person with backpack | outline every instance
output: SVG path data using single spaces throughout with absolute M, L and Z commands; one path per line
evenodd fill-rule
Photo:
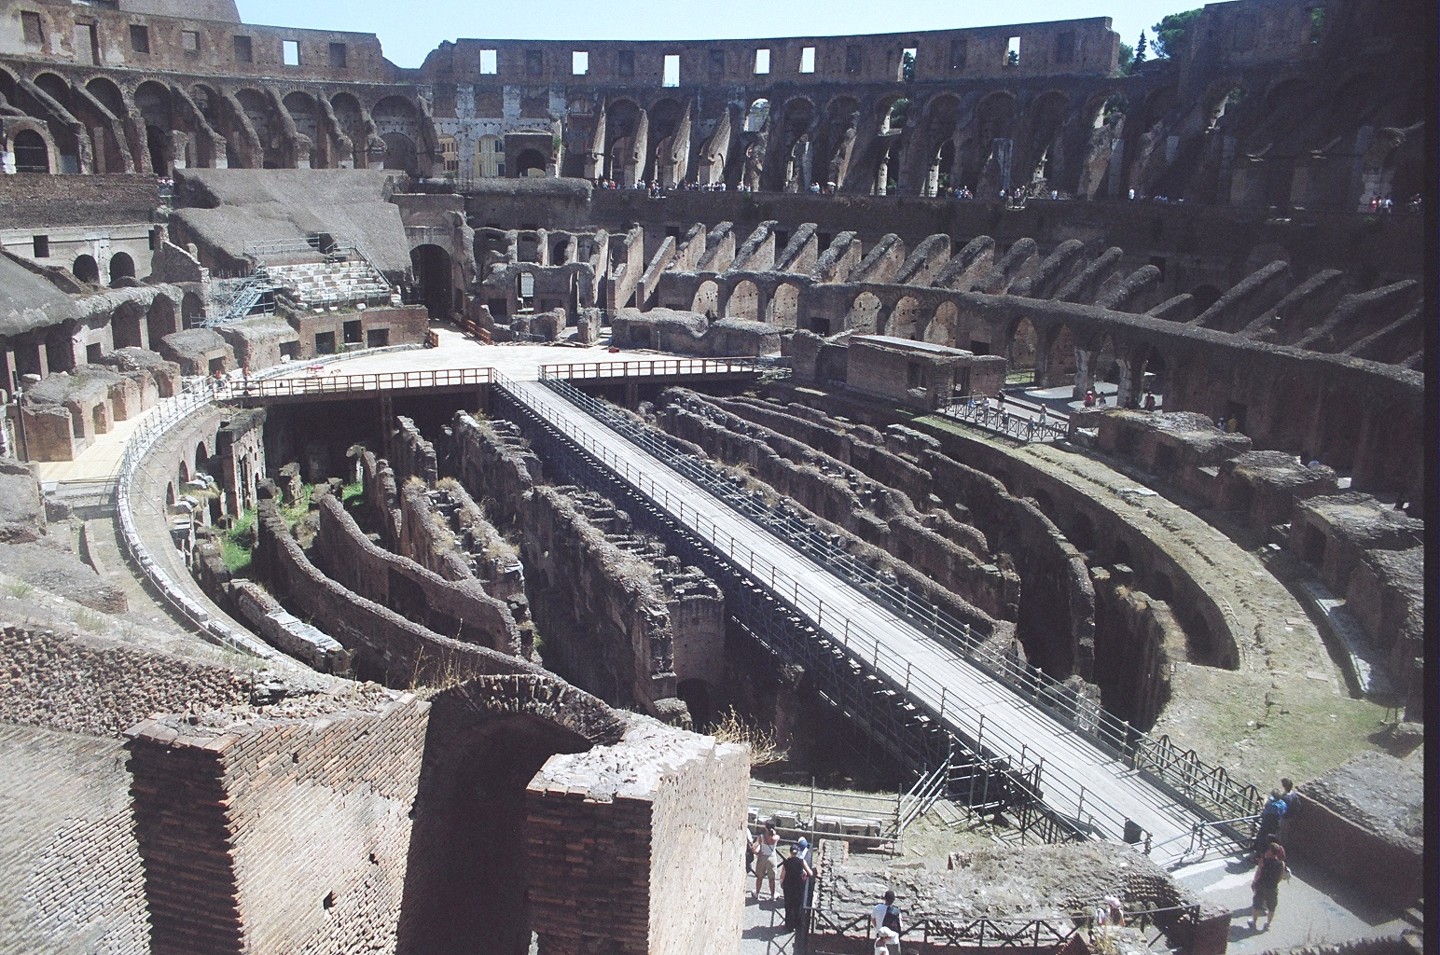
M 1268 930 L 1273 920 L 1278 901 L 1278 886 L 1281 881 L 1289 878 L 1285 850 L 1274 835 L 1268 837 L 1266 848 L 1252 880 L 1252 914 L 1249 921 L 1249 929 L 1255 930 L 1260 916 L 1265 914 L 1266 920 L 1261 931 Z
M 1289 807 L 1280 789 L 1274 789 L 1263 804 L 1255 837 L 1252 847 L 1252 855 L 1258 863 L 1268 844 L 1269 837 L 1278 835 L 1281 821 Z
M 876 951 L 887 951 L 892 955 L 900 955 L 900 936 L 902 931 L 900 909 L 895 903 L 895 894 L 891 889 L 884 893 L 883 901 L 875 906 L 872 912 L 872 926 L 875 932 Z

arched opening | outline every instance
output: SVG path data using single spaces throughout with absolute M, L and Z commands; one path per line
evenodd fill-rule
M 115 349 L 131 347 L 143 348 L 146 342 L 142 336 L 141 317 L 139 306 L 133 302 L 125 302 L 116 309 L 111 319 L 112 341 Z
M 358 101 L 352 94 L 340 93 L 333 97 L 330 104 L 340 133 L 349 139 L 354 168 L 368 168 L 368 134 L 364 116 Z
M 816 155 L 815 172 L 817 176 L 824 169 L 826 187 L 838 189 L 844 185 L 857 136 L 860 112 L 858 101 L 851 96 L 839 96 L 829 101 L 825 110 L 825 120 L 821 127 Z
M 39 133 L 33 130 L 23 130 L 14 135 L 13 148 L 17 173 L 49 173 L 51 169 L 49 151 L 46 141 Z
M 987 199 L 994 199 L 1000 189 L 1009 189 L 1011 185 L 1011 163 L 1013 144 L 1011 129 L 1015 112 L 1015 99 L 1010 93 L 996 92 L 985 97 L 976 108 L 974 121 L 971 126 L 975 131 L 962 155 L 960 177 L 963 184 L 974 184 L 974 195 Z
M 417 155 L 414 142 L 407 136 L 402 133 L 390 132 L 382 135 L 382 139 L 386 146 L 382 164 L 383 168 L 415 172 L 417 164 Z
M 247 157 L 253 161 L 240 163 L 238 156 L 232 157 L 231 164 L 262 168 L 280 168 L 283 164 L 281 156 L 272 148 L 276 140 L 271 131 L 271 110 L 267 96 L 254 89 L 245 88 L 238 91 L 233 95 L 255 131 L 254 154 L 246 150 Z M 242 135 L 248 140 L 248 134 L 243 134 L 237 129 L 231 139 L 238 139 Z M 363 136 L 358 142 L 366 142 Z
M 1033 323 L 1027 318 L 1021 318 L 1013 325 L 1007 347 L 1008 374 L 1007 379 L 1011 384 L 1028 386 L 1034 383 L 1036 376 L 1036 368 L 1039 345 L 1039 337 Z
M 770 102 L 767 98 L 757 98 L 751 103 L 746 112 L 743 123 L 742 132 L 749 133 L 757 133 L 761 132 L 769 118 Z
M 423 244 L 411 251 L 412 268 L 420 287 L 421 298 L 431 318 L 445 318 L 449 316 L 453 297 L 451 292 L 452 276 L 451 256 L 445 249 L 433 244 Z
M 712 320 L 719 316 L 719 290 L 716 282 L 708 279 L 701 283 L 696 292 L 692 305 L 691 310 L 705 315 Z
M 552 755 L 588 751 L 593 742 L 564 727 L 529 714 L 489 715 L 482 711 L 469 684 L 439 693 L 432 699 L 416 796 L 397 934 L 396 952 L 511 953 L 528 951 L 532 939 L 527 899 L 530 878 L 525 866 L 531 835 L 526 826 L 526 786 Z
M 929 343 L 942 345 L 954 348 L 956 340 L 956 329 L 958 318 L 958 308 L 953 302 L 946 301 L 938 306 L 934 315 L 924 329 L 923 340 Z
M 1037 362 L 1037 384 L 1043 387 L 1055 387 L 1067 384 L 1073 384 L 1078 367 L 1074 337 L 1068 325 L 1062 324 L 1046 334 L 1045 338 L 1043 363 Z
M 98 286 L 100 277 L 98 265 L 94 257 L 88 254 L 82 254 L 76 258 L 72 266 L 72 272 L 76 278 L 83 282 Z
M 689 711 L 696 730 L 708 729 L 714 722 L 718 715 L 716 711 L 717 695 L 711 685 L 703 679 L 694 678 L 678 681 L 676 696 L 685 703 Z
M 889 316 L 884 333 L 897 338 L 917 339 L 919 328 L 923 320 L 923 307 L 919 301 L 907 296 L 901 298 L 894 307 Z
M 792 284 L 781 284 L 776 288 L 767 308 L 767 321 L 771 324 L 784 328 L 796 328 L 800 289 Z
M 153 301 L 147 314 L 147 327 L 151 343 L 157 343 L 165 336 L 178 331 L 175 306 L 172 300 L 163 295 L 157 295 Z
M 539 149 L 530 148 L 521 151 L 516 159 L 514 165 L 516 178 L 528 177 L 533 178 L 545 177 L 546 173 L 547 158 Z
M 125 107 L 124 98 L 118 86 L 112 81 L 104 77 L 99 77 L 86 82 L 86 90 L 93 96 L 116 118 L 123 117 L 128 112 Z
M 321 133 L 314 99 L 307 94 L 297 91 L 285 95 L 282 103 L 294 123 L 297 132 L 311 141 L 313 151 L 310 158 L 311 166 L 325 166 L 328 152 L 325 141 Z
M 1166 388 L 1166 364 L 1163 357 L 1155 347 L 1151 346 L 1143 352 L 1143 356 L 1136 364 L 1141 402 L 1145 401 L 1145 395 L 1153 395 L 1157 406 L 1163 403 L 1163 398 Z
M 1065 119 L 1069 111 L 1069 99 L 1064 93 L 1053 90 L 1043 95 L 1027 109 L 1027 131 L 1023 145 L 1027 153 L 1021 161 L 1025 164 L 1020 171 L 1025 180 L 1016 184 L 1026 186 L 1032 194 L 1040 195 L 1063 186 L 1068 190 L 1073 187 L 1066 175 L 1063 132 Z M 1057 181 L 1063 177 L 1067 180 L 1063 183 Z
M 188 329 L 196 327 L 203 322 L 204 314 L 204 305 L 202 299 L 193 292 L 185 292 L 181 304 L 181 311 L 183 328 Z
M 173 162 L 173 145 L 169 131 L 175 128 L 173 118 L 170 89 L 158 82 L 148 81 L 137 87 L 134 97 L 135 104 L 144 124 L 145 132 L 145 145 L 153 173 L 158 176 L 169 176 Z
M 109 261 L 109 285 L 114 288 L 122 279 L 134 279 L 136 275 L 134 261 L 128 253 L 116 252 L 111 257 Z
M 845 319 L 845 330 L 863 334 L 875 334 L 877 326 L 877 320 L 882 307 L 881 300 L 872 293 L 862 292 L 852 302 Z
M 745 319 L 754 321 L 759 319 L 760 311 L 759 301 L 760 295 L 758 287 L 751 280 L 742 280 L 735 285 L 727 302 L 725 311 L 726 317 Z

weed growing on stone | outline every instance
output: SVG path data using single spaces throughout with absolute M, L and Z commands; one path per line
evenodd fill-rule
M 787 757 L 787 752 L 777 744 L 773 732 L 745 721 L 732 706 L 726 710 L 710 728 L 710 732 L 719 742 L 740 743 L 750 746 L 751 768 L 780 762 Z

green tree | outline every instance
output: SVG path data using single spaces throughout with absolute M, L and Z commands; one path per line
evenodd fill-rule
M 907 50 L 902 57 L 901 74 L 903 82 L 913 82 L 915 79 L 916 60 L 915 55 Z
M 1133 61 L 1135 50 L 1131 45 L 1121 42 L 1119 45 L 1119 53 L 1117 61 L 1117 68 L 1122 75 L 1129 75 L 1132 71 Z
M 1146 31 L 1142 30 L 1134 50 L 1133 64 L 1137 67 L 1141 64 L 1146 61 L 1147 57 L 1148 44 Z
M 1198 9 L 1167 15 L 1151 28 L 1157 33 L 1154 45 L 1154 53 L 1159 58 L 1169 58 L 1177 55 L 1184 51 L 1189 31 L 1203 11 Z

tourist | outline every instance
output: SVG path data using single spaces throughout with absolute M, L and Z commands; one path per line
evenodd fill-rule
M 748 825 L 742 825 L 742 832 L 744 839 L 746 848 L 745 863 L 745 870 L 747 874 L 754 874 L 754 861 L 756 856 L 754 848 L 754 836 L 750 833 Z
M 1281 798 L 1287 807 L 1284 816 L 1287 819 L 1294 819 L 1301 803 L 1301 795 L 1291 779 L 1282 777 L 1281 782 L 1282 793 Z M 1404 504 L 1397 501 L 1397 510 L 1399 504 Z
M 1143 407 L 1146 412 L 1153 412 L 1156 410 L 1156 397 L 1150 389 L 1145 389 L 1143 401 Z
M 1112 895 L 1104 897 L 1103 924 L 1118 927 L 1123 927 L 1127 924 L 1121 901 L 1117 896 Z
M 1275 837 L 1271 836 L 1252 880 L 1252 914 L 1248 924 L 1251 931 L 1256 930 L 1258 918 L 1263 914 L 1267 918 L 1261 931 L 1268 930 L 1273 920 L 1278 901 L 1278 887 L 1281 880 L 1290 877 L 1284 848 Z
M 877 904 L 872 911 L 871 921 L 876 937 L 876 951 L 886 950 L 892 955 L 898 955 L 900 950 L 901 916 L 900 909 L 895 903 L 895 893 L 888 889 L 884 894 L 883 901 Z
M 759 901 L 761 885 L 768 876 L 770 891 L 770 898 L 774 900 L 776 893 L 776 849 L 780 838 L 773 825 L 766 823 L 763 833 L 758 836 L 753 844 L 756 857 L 755 862 L 755 875 L 756 879 L 754 896 Z
M 784 901 L 785 916 L 784 925 L 787 931 L 798 931 L 801 925 L 806 883 L 813 874 L 811 867 L 799 854 L 799 844 L 791 847 L 791 852 L 781 863 L 782 874 L 781 883 Z
M 1096 396 L 1093 389 L 1087 389 L 1083 398 L 1083 406 L 1088 409 L 1094 407 L 1096 402 Z
M 1273 789 L 1263 805 L 1259 817 L 1259 821 L 1255 838 L 1252 844 L 1252 854 L 1258 861 L 1264 852 L 1270 838 L 1278 833 L 1281 821 L 1289 808 L 1280 789 Z

